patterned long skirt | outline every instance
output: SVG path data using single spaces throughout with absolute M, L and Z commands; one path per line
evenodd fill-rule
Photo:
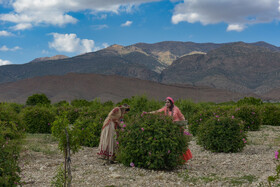
M 115 128 L 116 126 L 114 122 L 112 121 L 108 121 L 106 125 L 104 125 L 101 132 L 100 141 L 98 149 L 98 153 L 96 154 L 106 157 L 110 157 L 115 156 L 117 146 L 116 139 L 116 132 Z

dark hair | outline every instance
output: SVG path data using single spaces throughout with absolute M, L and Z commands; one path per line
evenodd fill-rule
M 169 99 L 166 99 L 171 103 L 170 110 L 171 111 L 172 111 L 174 107 L 174 103 Z
M 120 106 L 126 107 L 129 107 L 129 105 L 125 103 Z

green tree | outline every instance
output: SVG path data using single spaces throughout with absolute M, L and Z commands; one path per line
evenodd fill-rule
M 239 100 L 237 103 L 238 106 L 247 105 L 254 105 L 259 106 L 263 104 L 263 101 L 261 99 L 252 97 L 244 97 L 244 98 Z
M 34 94 L 31 96 L 29 96 L 26 102 L 26 105 L 32 106 L 39 105 L 49 105 L 51 102 L 45 94 Z

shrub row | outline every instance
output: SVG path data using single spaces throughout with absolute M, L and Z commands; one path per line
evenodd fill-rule
M 21 145 L 22 139 L 24 136 L 24 126 L 20 122 L 18 114 L 21 110 L 22 106 L 14 104 L 11 105 L 3 103 L 0 106 L 0 186 L 17 186 L 20 182 L 20 175 L 19 177 L 20 168 L 18 165 L 19 156 Z

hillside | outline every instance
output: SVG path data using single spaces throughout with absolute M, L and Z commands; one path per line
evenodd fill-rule
M 56 56 L 48 57 L 40 57 L 33 60 L 31 62 L 35 63 L 38 62 L 46 61 L 51 60 L 57 60 L 61 59 L 70 58 L 64 55 L 54 55 Z
M 280 76 L 280 53 L 272 51 L 267 48 L 252 45 L 240 42 L 225 45 L 221 47 L 211 51 L 204 55 L 202 54 L 198 54 L 182 57 L 177 60 L 170 66 L 161 73 L 161 81 L 165 83 L 175 83 L 211 86 L 211 87 L 225 89 L 238 92 L 248 93 L 253 92 L 259 94 L 263 94 L 274 88 L 280 87 L 279 74 Z
M 129 46 L 113 45 L 105 49 L 76 56 L 69 58 L 38 58 L 28 63 L 17 65 L 10 65 L 0 66 L 0 83 L 11 82 L 32 77 L 50 75 L 63 75 L 71 72 L 80 73 L 94 73 L 112 75 L 118 75 L 139 78 L 145 80 L 149 80 L 158 81 L 160 77 L 160 72 L 173 62 L 173 61 L 182 56 L 195 51 L 198 52 L 206 52 L 219 46 L 219 44 L 198 44 L 190 42 L 161 42 L 154 44 L 147 44 L 141 43 Z M 39 63 L 33 63 L 35 62 L 41 62 Z
M 233 100 L 238 100 L 246 95 L 231 92 L 224 90 L 205 87 L 181 86 L 169 85 L 132 78 L 123 77 L 119 76 L 90 74 L 78 74 L 70 73 L 70 74 L 59 76 L 47 76 L 21 80 L 16 82 L 0 84 L 0 102 L 10 102 L 25 103 L 28 97 L 36 93 L 44 93 L 51 99 L 52 103 L 64 100 L 70 101 L 74 99 L 81 99 L 92 100 L 99 97 L 101 101 L 106 101 L 110 100 L 114 102 L 118 102 L 125 98 L 129 98 L 132 96 L 145 94 L 150 98 L 158 100 L 162 100 L 167 96 L 175 97 L 173 99 L 190 99 L 196 102 L 202 101 L 209 102 L 223 102 Z
M 8 65 L 0 67 L 0 83 L 11 82 L 23 79 L 30 78 L 38 76 L 55 75 L 64 75 L 71 72 L 80 73 L 95 73 L 111 75 L 119 75 L 129 77 L 133 77 L 140 78 L 146 80 L 151 80 L 158 81 L 158 73 L 147 68 L 151 66 L 155 68 L 157 67 L 156 63 L 160 64 L 153 59 L 143 54 L 136 52 L 131 53 L 121 56 L 115 51 L 110 49 L 95 52 L 93 53 L 89 53 L 65 59 L 53 60 L 41 61 L 40 63 L 36 63 L 32 62 L 20 65 Z M 136 62 L 142 60 L 147 62 L 147 67 L 142 64 Z
M 224 44 L 204 43 L 185 42 L 169 41 L 163 41 L 165 42 L 161 42 L 152 44 L 143 43 L 139 43 L 132 45 L 142 49 L 143 51 L 152 56 L 156 58 L 162 63 L 168 65 L 172 65 L 173 61 L 185 55 L 195 52 L 202 52 L 206 53 L 211 50 L 215 49 L 223 45 Z
M 280 88 L 279 74 L 280 68 L 280 48 L 264 42 L 249 43 L 238 42 L 222 44 L 183 42 L 167 41 L 152 44 L 140 43 L 128 46 L 113 45 L 105 49 L 68 58 L 64 56 L 59 56 L 38 58 L 26 64 L 10 65 L 0 66 L 0 83 L 14 82 L 19 80 L 31 78 L 39 76 L 64 75 L 71 73 L 90 73 L 108 75 L 114 75 L 137 78 L 147 80 L 164 83 L 186 84 L 196 86 L 205 86 L 229 90 L 234 92 L 249 93 L 254 93 L 259 95 L 263 95 L 273 89 Z

